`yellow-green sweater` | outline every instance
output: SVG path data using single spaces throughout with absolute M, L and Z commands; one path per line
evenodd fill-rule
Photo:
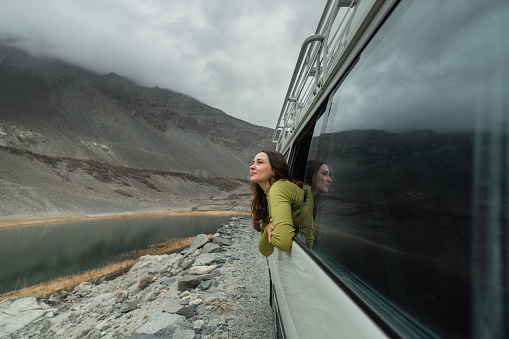
M 299 223 L 300 209 L 303 193 L 302 189 L 298 186 L 288 181 L 280 179 L 271 185 L 265 192 L 267 199 L 269 219 L 272 218 L 274 227 L 271 238 L 271 243 L 268 242 L 268 235 L 267 230 L 268 220 L 262 224 L 262 229 L 259 244 L 259 251 L 266 257 L 270 256 L 273 252 L 275 247 L 282 251 L 289 251 L 291 247 L 296 229 Z

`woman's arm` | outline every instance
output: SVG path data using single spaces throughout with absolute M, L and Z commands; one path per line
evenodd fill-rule
M 269 226 L 265 227 L 262 232 L 259 244 L 259 250 L 263 255 L 268 256 L 272 254 L 274 247 L 286 252 L 290 250 L 295 232 L 295 228 L 293 224 L 291 205 L 291 201 L 293 192 L 290 185 L 278 185 L 274 184 L 269 193 L 270 195 L 268 201 L 269 205 L 270 216 L 273 220 L 273 228 L 271 236 L 271 240 L 269 243 L 268 234 Z
M 262 230 L 260 239 L 259 244 L 259 249 L 260 253 L 266 257 L 270 256 L 273 252 L 274 251 L 274 247 L 268 240 L 268 226 Z

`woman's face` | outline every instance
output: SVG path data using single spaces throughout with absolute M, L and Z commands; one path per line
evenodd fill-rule
M 329 169 L 327 165 L 323 164 L 319 169 L 317 173 L 313 176 L 312 183 L 312 185 L 317 193 L 320 194 L 328 193 L 330 185 L 332 181 L 331 177 L 330 179 L 330 174 Z
M 263 152 L 259 152 L 254 158 L 250 167 L 250 182 L 259 184 L 262 189 L 266 190 L 270 185 L 269 181 L 273 175 L 272 167 L 271 166 L 267 154 Z

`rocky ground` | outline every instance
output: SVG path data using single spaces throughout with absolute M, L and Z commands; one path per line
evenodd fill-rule
M 110 281 L 99 279 L 93 282 L 83 282 L 70 293 L 62 291 L 54 294 L 47 300 L 35 297 L 12 298 L 0 302 L 0 336 L 10 338 L 190 338 L 273 338 L 273 327 L 269 296 L 269 280 L 267 263 L 264 257 L 259 254 L 257 245 L 258 233 L 253 230 L 250 219 L 234 216 L 230 222 L 223 225 L 210 240 L 204 235 L 197 236 L 189 248 L 179 253 L 157 256 L 143 256 L 129 272 Z

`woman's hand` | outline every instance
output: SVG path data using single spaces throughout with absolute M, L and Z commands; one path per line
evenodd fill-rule
M 268 238 L 268 242 L 271 243 L 271 239 L 272 231 L 274 228 L 274 226 L 272 224 L 273 218 L 271 218 L 270 221 L 269 225 L 267 227 Z

